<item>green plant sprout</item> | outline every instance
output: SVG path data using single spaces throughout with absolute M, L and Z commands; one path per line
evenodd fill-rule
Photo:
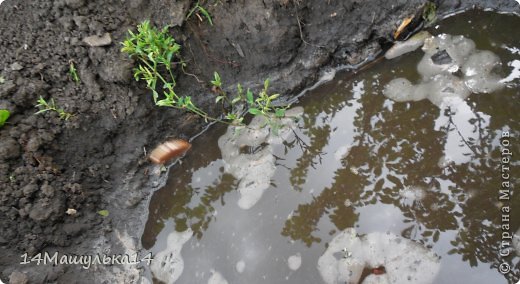
M 60 119 L 67 120 L 71 117 L 72 117 L 72 114 L 64 111 L 63 109 L 56 106 L 54 99 L 51 98 L 50 102 L 48 102 L 40 96 L 40 98 L 38 99 L 36 107 L 40 108 L 40 110 L 34 114 L 40 114 L 45 112 L 52 111 L 58 113 Z
M 195 13 L 198 15 L 199 12 L 205 17 L 210 25 L 213 26 L 213 22 L 211 16 L 207 10 L 202 6 L 200 5 L 200 1 L 197 1 L 193 8 L 190 10 L 186 17 L 188 19 L 193 15 L 191 14 Z M 202 20 L 199 15 L 199 20 L 200 18 L 202 22 Z
M 152 91 L 153 102 L 158 106 L 176 108 L 194 113 L 208 121 L 214 121 L 234 125 L 243 125 L 243 115 L 247 113 L 264 116 L 269 119 L 275 117 L 283 117 L 287 107 L 274 107 L 272 103 L 279 95 L 268 95 L 267 91 L 270 81 L 265 79 L 264 88 L 256 98 L 249 89 L 245 93 L 240 84 L 238 86 L 238 93 L 232 98 L 223 90 L 221 76 L 215 71 L 214 78 L 211 82 L 213 89 L 217 94 L 216 103 L 222 103 L 229 111 L 225 113 L 223 119 L 212 117 L 193 103 L 190 96 L 180 96 L 175 91 L 176 81 L 173 68 L 177 65 L 185 68 L 185 64 L 180 57 L 181 46 L 168 34 L 168 27 L 158 30 L 150 25 L 149 21 L 145 21 L 137 26 L 137 34 L 129 30 L 129 35 L 124 41 L 121 51 L 138 60 L 138 65 L 134 70 L 134 78 L 138 81 L 142 80 L 146 82 L 147 88 Z M 173 62 L 176 57 L 179 62 Z M 163 90 L 161 95 L 158 90 Z
M 81 82 L 80 81 L 79 74 L 78 76 L 77 69 L 75 67 L 74 63 L 71 59 L 69 62 L 69 74 L 73 80 L 77 83 Z
M 149 21 L 143 21 L 138 27 L 138 33 L 129 32 L 129 37 L 122 43 L 123 47 L 121 51 L 128 54 L 133 57 L 139 60 L 138 67 L 134 69 L 134 77 L 137 81 L 144 80 L 149 88 L 152 92 L 154 103 L 159 106 L 164 106 L 187 110 L 196 114 L 208 120 L 212 120 L 209 115 L 194 105 L 189 96 L 180 96 L 175 93 L 174 89 L 176 82 L 172 68 L 174 57 L 179 57 L 180 50 L 181 46 L 168 34 L 168 25 L 160 31 L 150 25 Z M 163 96 L 161 99 L 156 89 L 158 81 L 162 84 Z M 160 68 L 167 73 L 167 78 L 160 74 Z
M 9 111 L 4 109 L 0 109 L 0 128 L 3 127 L 7 120 L 10 116 L 10 112 Z
M 436 7 L 435 3 L 429 1 L 424 4 L 424 6 L 422 16 L 422 17 L 426 24 L 426 28 L 427 27 L 431 26 L 436 19 L 437 18 L 436 11 Z
M 220 75 L 216 72 L 214 72 L 214 80 L 211 81 L 213 88 L 218 94 L 216 98 L 216 103 L 223 102 L 231 106 L 231 112 L 226 114 L 226 119 L 240 123 L 243 121 L 242 110 L 245 107 L 248 113 L 256 116 L 260 115 L 266 118 L 269 124 L 275 129 L 277 125 L 272 118 L 281 118 L 285 116 L 285 111 L 290 106 L 275 107 L 272 102 L 280 96 L 279 94 L 268 95 L 268 90 L 270 82 L 268 78 L 264 82 L 264 87 L 256 98 L 251 90 L 247 89 L 244 93 L 243 87 L 239 84 L 237 86 L 237 94 L 231 99 L 228 94 L 222 90 L 222 84 Z

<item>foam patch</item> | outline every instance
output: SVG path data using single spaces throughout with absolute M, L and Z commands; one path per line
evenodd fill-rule
M 399 236 L 387 233 L 374 232 L 361 237 L 357 237 L 355 229 L 347 228 L 333 238 L 324 254 L 319 258 L 317 267 L 323 279 L 327 284 L 346 283 L 358 283 L 365 268 L 374 268 L 383 266 L 386 272 L 380 275 L 372 274 L 367 276 L 362 283 L 375 283 L 424 284 L 433 282 L 440 268 L 440 260 L 438 256 L 419 244 Z
M 427 37 L 422 48 L 425 54 L 418 64 L 417 69 L 422 78 L 417 85 L 404 78 L 397 78 L 391 81 L 384 87 L 383 94 L 387 97 L 397 102 L 418 101 L 426 98 L 440 108 L 450 106 L 452 102 L 457 102 L 465 99 L 472 93 L 491 93 L 504 87 L 503 80 L 492 71 L 502 64 L 497 55 L 489 51 L 480 51 L 476 49 L 473 41 L 462 36 L 455 36 L 442 34 L 435 37 Z
M 239 207 L 245 210 L 252 208 L 261 198 L 266 189 L 270 187 L 271 179 L 275 172 L 275 159 L 273 155 L 273 145 L 280 144 L 292 134 L 292 128 L 296 126 L 295 118 L 303 115 L 303 107 L 296 107 L 286 111 L 286 117 L 279 120 L 280 130 L 275 134 L 271 130 L 264 117 L 260 116 L 255 116 L 247 127 L 240 127 L 230 126 L 224 135 L 219 138 L 218 143 L 224 162 L 224 171 L 231 174 L 239 181 L 238 188 L 240 195 L 238 203 Z M 252 153 L 241 153 L 242 148 L 254 149 Z

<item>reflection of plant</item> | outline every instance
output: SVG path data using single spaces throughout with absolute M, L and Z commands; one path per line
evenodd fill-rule
M 57 106 L 56 105 L 54 99 L 51 98 L 50 102 L 48 102 L 40 96 L 40 98 L 38 99 L 36 107 L 40 108 L 40 110 L 35 114 L 39 114 L 50 111 L 58 113 L 60 119 L 67 120 L 72 116 L 72 114 L 65 111 L 61 108 Z

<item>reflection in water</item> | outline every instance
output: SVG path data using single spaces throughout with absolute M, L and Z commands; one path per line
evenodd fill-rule
M 520 226 L 520 198 L 513 194 L 510 200 L 499 200 L 502 134 L 507 131 L 510 135 L 512 153 L 520 153 L 520 131 L 518 62 L 520 58 L 513 28 L 520 24 L 519 17 L 493 14 L 489 12 L 472 12 L 445 20 L 432 34 L 446 33 L 463 35 L 474 40 L 478 49 L 493 51 L 502 60 L 501 76 L 507 87 L 492 94 L 472 94 L 456 107 L 441 110 L 427 101 L 396 103 L 381 95 L 385 84 L 398 77 L 417 78 L 416 66 L 422 56 L 421 51 L 380 63 L 358 74 L 345 74 L 307 94 L 301 103 L 304 108 L 304 116 L 291 138 L 282 145 L 272 145 L 276 168 L 269 187 L 259 201 L 248 210 L 242 210 L 236 205 L 241 196 L 237 193 L 238 181 L 226 172 L 215 140 L 226 131 L 217 127 L 195 142 L 182 165 L 171 170 L 168 184 L 152 196 L 149 217 L 142 240 L 144 247 L 156 254 L 168 248 L 167 236 L 174 231 L 182 232 L 191 227 L 194 236 L 181 248 L 185 267 L 178 283 L 204 283 L 220 277 L 231 283 L 278 283 L 285 279 L 289 283 L 322 283 L 316 264 L 330 241 L 344 230 L 354 230 L 361 235 L 389 232 L 420 244 L 440 256 L 440 270 L 434 283 L 507 283 L 520 277 L 520 257 L 513 253 L 500 257 L 502 222 L 501 207 L 510 206 L 510 233 L 516 232 Z M 513 189 L 520 175 L 517 159 L 512 159 L 510 172 Z M 497 269 L 502 262 L 510 263 L 512 271 L 503 276 Z M 299 269 L 294 270 L 295 255 L 299 256 Z

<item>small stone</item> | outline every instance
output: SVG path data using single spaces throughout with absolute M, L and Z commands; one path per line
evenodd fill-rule
M 66 214 L 71 215 L 75 215 L 77 212 L 78 211 L 72 208 L 68 208 L 70 209 L 67 209 Z
M 12 272 L 9 278 L 9 283 L 12 284 L 26 284 L 28 283 L 28 279 L 27 275 L 18 271 L 13 271 L 15 272 Z
M 23 67 L 20 63 L 16 62 L 15 62 L 10 65 L 10 69 L 13 71 L 19 71 L 23 69 Z
M 92 47 L 106 46 L 111 44 L 113 42 L 109 33 L 106 33 L 102 36 L 95 35 L 84 38 L 83 41 Z
M 77 9 L 85 5 L 85 0 L 65 0 L 66 5 L 69 7 L 73 9 Z

